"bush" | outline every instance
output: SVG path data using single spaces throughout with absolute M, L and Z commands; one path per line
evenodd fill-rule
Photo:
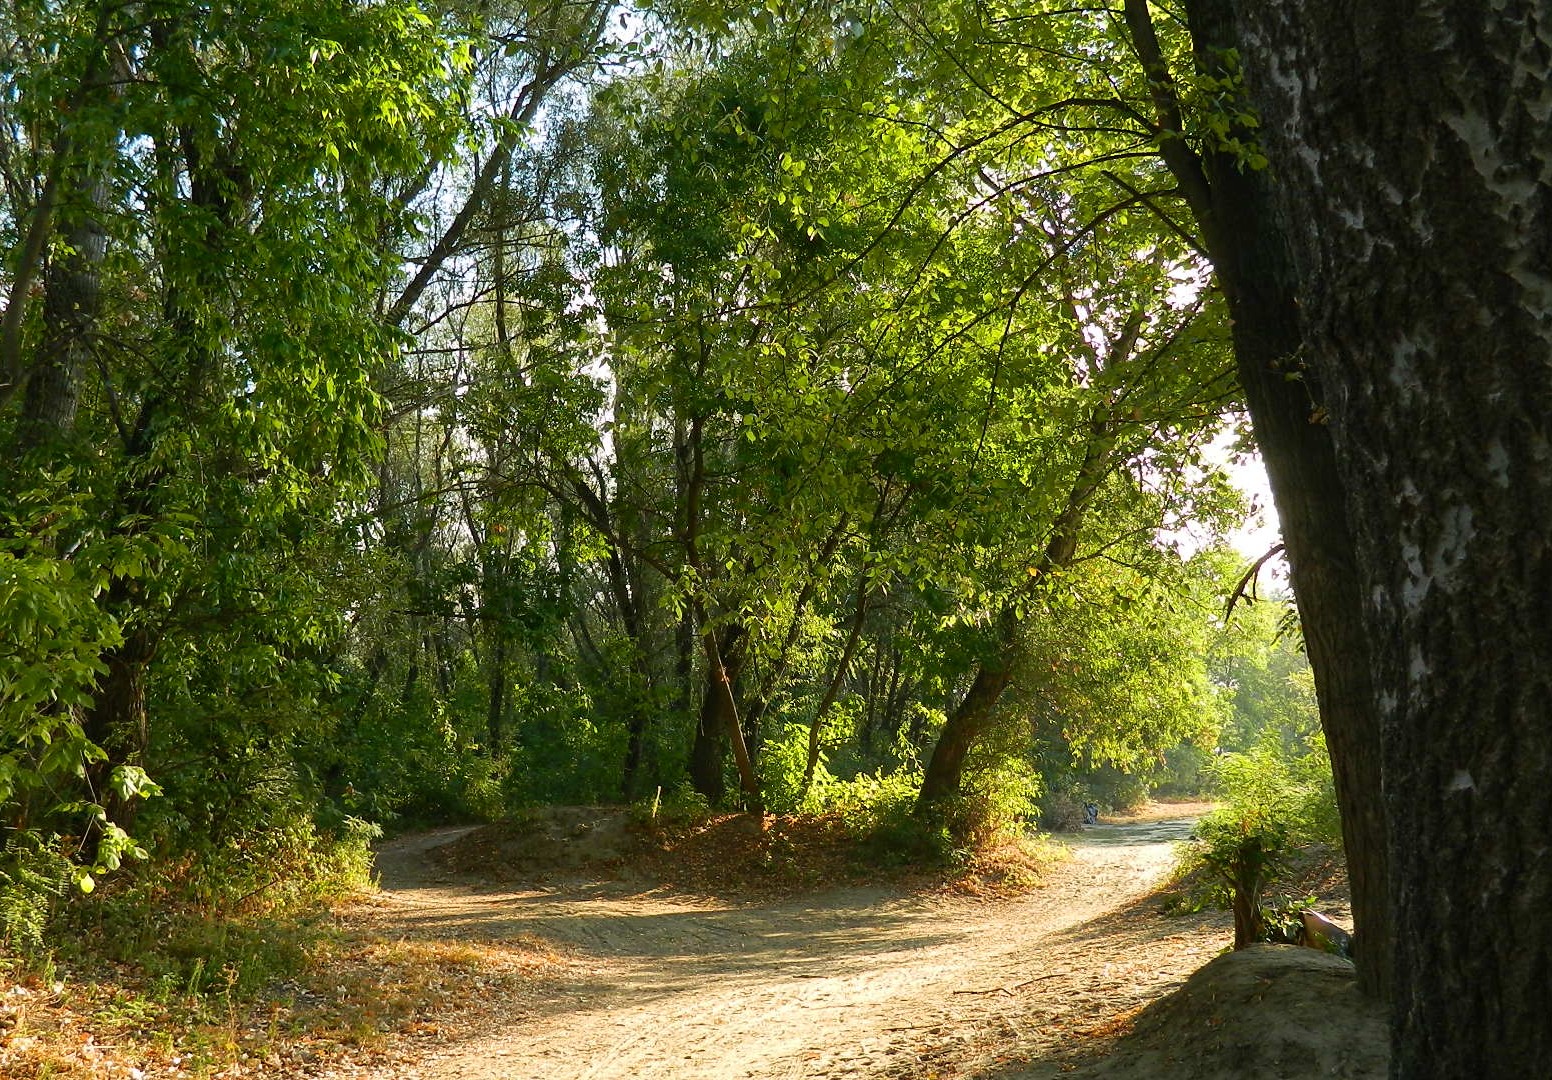
M 335 830 L 319 830 L 307 816 L 298 814 L 264 830 L 254 830 L 199 851 L 165 854 L 152 865 L 118 874 L 91 896 L 64 909 L 49 930 L 53 954 L 88 968 L 104 960 L 132 966 L 167 1000 L 177 994 L 239 996 L 253 994 L 275 978 L 293 975 L 305 965 L 307 944 L 322 932 L 311 923 L 325 900 L 370 885 L 370 842 L 382 833 L 375 825 L 349 818 Z
M 73 889 L 78 868 L 74 862 L 34 835 L 14 833 L 0 849 L 0 947 L 30 961 L 42 960 L 48 929 Z
M 1261 900 L 1265 891 L 1287 867 L 1291 849 L 1315 843 L 1332 843 L 1341 837 L 1329 762 L 1322 740 L 1317 736 L 1292 753 L 1279 739 L 1267 738 L 1245 753 L 1222 755 L 1212 771 L 1226 795 L 1227 806 L 1201 820 L 1177 870 L 1177 879 L 1204 878 L 1206 883 L 1193 907 L 1214 902 L 1229 907 L 1235 915 L 1235 949 L 1268 939 L 1268 910 Z
M 1298 846 L 1314 842 L 1336 843 L 1340 840 L 1340 822 L 1330 765 L 1323 738 L 1319 736 L 1287 748 L 1279 738 L 1267 737 L 1246 752 L 1221 754 L 1211 770 L 1230 810 L 1242 816 L 1277 819 L 1287 829 L 1289 842 Z
M 1286 867 L 1288 830 L 1284 824 L 1273 819 L 1241 816 L 1221 811 L 1206 817 L 1196 828 L 1194 859 L 1211 875 L 1218 901 L 1227 903 L 1235 915 L 1235 949 L 1265 940 L 1266 920 L 1261 901 L 1264 888 Z
M 1088 800 L 1084 791 L 1076 782 L 1069 781 L 1051 787 L 1040 799 L 1040 826 L 1049 831 L 1077 831 L 1084 823 L 1084 805 Z
M 652 799 L 636 802 L 632 807 L 632 815 L 638 822 L 674 828 L 702 823 L 711 817 L 712 811 L 710 800 L 687 783 L 681 783 L 665 795 L 659 790 Z

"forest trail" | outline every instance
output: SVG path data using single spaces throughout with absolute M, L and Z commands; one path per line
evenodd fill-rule
M 608 884 L 513 889 L 453 879 L 430 859 L 431 850 L 463 835 L 453 829 L 402 839 L 380 852 L 380 930 L 416 937 L 495 942 L 539 938 L 554 944 L 575 962 L 542 994 L 488 1003 L 493 1017 L 480 1031 L 396 1065 L 394 1076 L 480 1080 L 732 1080 L 811 1077 L 1057 1076 L 1058 1062 L 1038 1060 L 1015 1070 L 1001 1060 L 1011 1049 L 1025 1062 L 1069 1051 L 1075 1040 L 1111 1034 L 1143 1005 L 1174 988 L 1222 947 L 1230 936 L 1221 917 L 1164 919 L 1141 901 L 1159 883 L 1194 819 L 1095 825 L 1068 839 L 1072 858 L 1051 869 L 1044 886 L 1017 900 L 908 896 L 852 887 L 776 904 L 735 905 L 678 896 L 639 894 Z

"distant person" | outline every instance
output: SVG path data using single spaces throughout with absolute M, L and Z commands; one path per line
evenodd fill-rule
M 1092 825 L 1097 824 L 1099 809 L 1097 803 L 1091 802 L 1086 802 L 1083 807 L 1084 825 Z

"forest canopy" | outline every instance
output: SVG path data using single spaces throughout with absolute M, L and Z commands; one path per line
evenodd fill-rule
M 1190 788 L 1216 745 L 1247 747 L 1269 729 L 1311 735 L 1308 716 L 1244 674 L 1277 640 L 1269 625 L 1249 637 L 1223 610 L 1244 566 L 1222 543 L 1245 513 L 1224 472 L 1226 434 L 1244 426 L 1222 300 L 1156 142 L 1146 77 L 1110 16 L 1042 5 L 709 5 L 314 3 L 198 6 L 76 2 L 14 4 L 2 15 L 0 435 L 10 463 L 0 483 L 0 781 L 7 881 L 30 859 L 60 859 L 79 889 L 129 858 L 326 842 L 378 826 L 500 815 L 529 804 L 680 798 L 754 809 L 820 809 L 838 787 L 868 777 L 929 815 L 974 797 L 1012 820 L 1066 799 L 1133 800 L 1164 783 Z M 1190 138 L 1226 147 L 1226 88 L 1192 87 Z

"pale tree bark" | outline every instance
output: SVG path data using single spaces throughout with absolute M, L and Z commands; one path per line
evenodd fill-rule
M 106 255 L 108 237 L 100 221 L 107 214 L 108 190 L 106 180 L 100 175 L 86 181 L 82 207 L 72 208 L 71 220 L 65 232 L 67 251 L 48 271 L 43 301 L 43 337 L 26 380 L 23 406 L 16 433 L 16 450 L 23 453 L 54 439 L 67 437 L 74 428 L 83 373 L 91 361 L 101 307 L 101 266 Z
M 1552 811 L 1552 638 L 1544 614 L 1552 607 L 1552 130 L 1547 119 L 1552 8 L 1543 0 L 1508 0 L 1494 5 L 1382 0 L 1359 6 L 1323 0 L 1271 4 L 1241 0 L 1233 5 L 1246 84 L 1263 120 L 1262 144 L 1276 178 L 1277 224 L 1294 257 L 1307 360 L 1326 387 L 1338 468 L 1347 491 L 1381 735 L 1396 940 L 1392 1016 L 1393 1074 L 1399 1078 L 1540 1076 L 1552 1059 L 1552 1033 L 1543 1002 L 1552 978 L 1552 862 L 1546 852 Z
M 1162 56 L 1145 0 L 1126 0 L 1126 19 L 1154 99 L 1161 153 L 1195 219 L 1230 313 L 1237 370 L 1273 491 L 1306 646 L 1314 675 L 1322 726 L 1331 756 L 1353 895 L 1360 989 L 1381 1000 L 1388 994 L 1393 937 L 1386 899 L 1388 868 L 1379 749 L 1379 730 L 1361 621 L 1361 593 L 1342 483 L 1324 417 L 1325 393 L 1303 360 L 1292 264 L 1287 243 L 1272 221 L 1271 201 L 1276 181 L 1268 172 L 1246 168 L 1232 153 L 1188 144 L 1174 79 Z M 1187 8 L 1198 68 L 1214 78 L 1225 78 L 1224 50 L 1234 45 L 1228 0 L 1190 0 Z M 1256 133 L 1239 129 L 1234 135 L 1253 142 Z

